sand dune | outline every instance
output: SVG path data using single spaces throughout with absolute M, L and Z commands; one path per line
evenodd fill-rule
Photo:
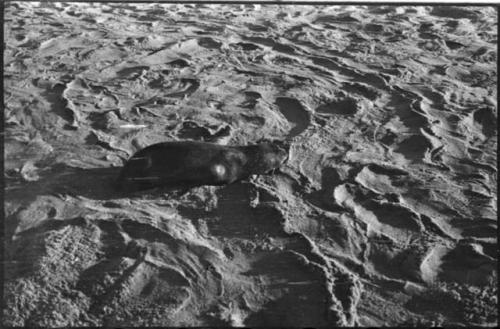
M 266 326 L 497 325 L 497 13 L 494 7 L 385 6 L 218 5 L 10 2 L 5 7 L 4 93 L 5 107 L 5 271 L 3 324 L 11 326 Z M 220 187 L 202 186 L 183 192 L 157 190 L 126 195 L 112 186 L 123 162 L 139 149 L 161 141 L 196 140 L 231 145 L 252 144 L 263 138 L 290 141 L 290 158 L 280 171 Z

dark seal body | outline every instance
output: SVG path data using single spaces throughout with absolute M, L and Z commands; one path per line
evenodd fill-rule
M 127 161 L 122 169 L 117 182 L 119 187 L 124 190 L 138 190 L 161 186 L 170 187 L 190 187 L 204 185 L 221 185 L 228 184 L 255 174 L 264 174 L 278 167 L 288 159 L 288 147 L 283 142 L 269 142 L 245 146 L 227 146 L 203 142 L 185 141 L 167 142 L 151 145 L 137 152 Z

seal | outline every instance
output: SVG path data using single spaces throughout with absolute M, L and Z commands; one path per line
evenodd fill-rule
M 255 145 L 237 146 L 228 146 L 204 142 L 188 141 L 176 141 L 174 142 L 165 142 L 151 145 L 135 153 L 124 165 L 117 180 L 117 188 L 128 191 L 148 189 L 155 187 L 191 187 L 205 185 L 222 185 L 229 184 L 256 174 L 265 174 L 280 167 L 288 159 L 289 147 L 286 143 L 281 141 L 261 142 Z

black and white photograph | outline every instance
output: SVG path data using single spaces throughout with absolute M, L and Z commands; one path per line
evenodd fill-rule
M 498 6 L 494 3 L 279 1 L 180 1 L 5 1 L 1 4 L 3 19 L 3 158 L 2 313 L 0 327 L 107 327 L 248 327 L 315 328 L 354 327 L 498 327 L 497 120 Z

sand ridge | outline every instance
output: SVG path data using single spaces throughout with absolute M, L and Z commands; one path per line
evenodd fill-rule
M 267 326 L 494 325 L 498 322 L 497 307 L 497 13 L 494 7 L 225 5 L 10 2 L 5 7 L 4 97 L 5 101 L 5 243 L 4 324 L 11 326 Z M 130 195 L 114 190 L 112 183 L 124 161 L 140 148 L 158 142 L 186 139 L 240 145 L 256 142 L 263 137 L 291 142 L 289 162 L 277 172 L 221 187 L 197 187 L 186 192 L 158 191 Z

